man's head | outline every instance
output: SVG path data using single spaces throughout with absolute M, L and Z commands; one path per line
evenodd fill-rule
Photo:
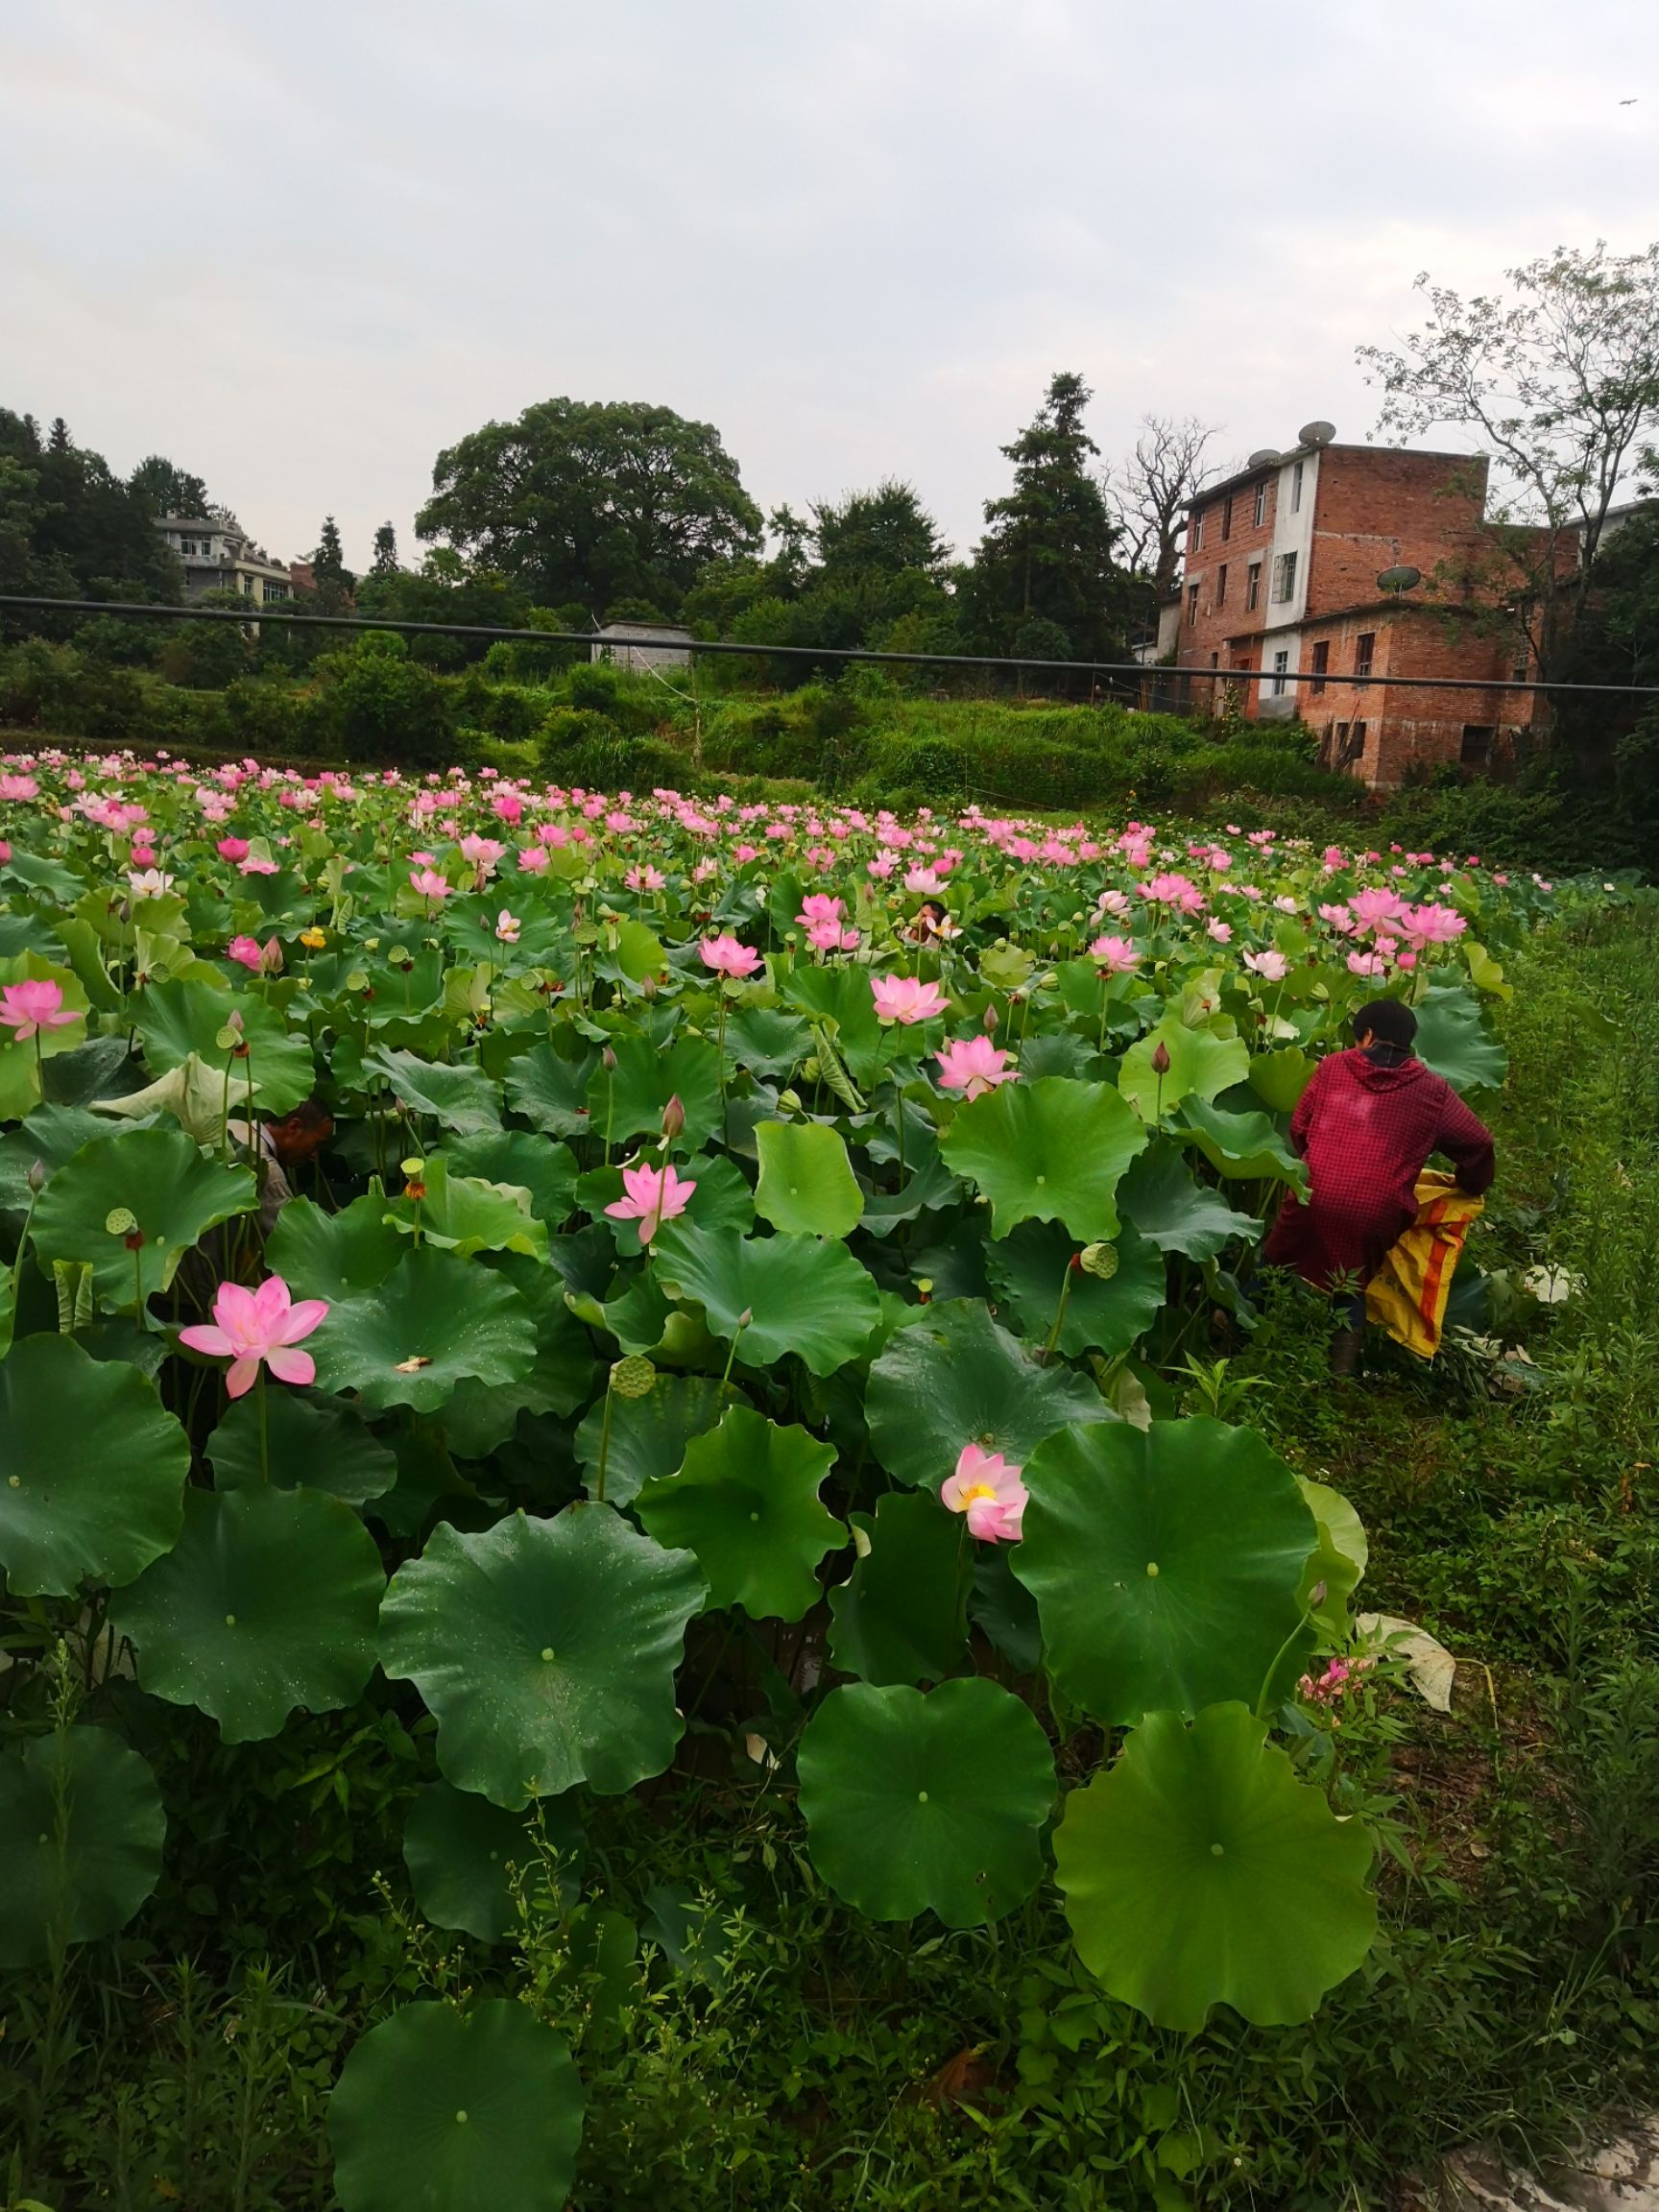
M 1357 1045 L 1362 1048 L 1377 1045 L 1392 1046 L 1404 1052 L 1410 1050 L 1417 1029 L 1416 1017 L 1407 1005 L 1392 999 L 1378 999 L 1360 1009 L 1353 1018 L 1353 1027 Z
M 266 1130 L 278 1160 L 284 1167 L 301 1165 L 314 1158 L 332 1134 L 334 1124 L 331 1117 L 317 1099 L 306 1100 L 280 1118 L 266 1121 Z

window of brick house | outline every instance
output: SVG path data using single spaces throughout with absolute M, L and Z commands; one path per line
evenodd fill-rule
M 1225 605 L 1228 576 L 1228 564 L 1220 564 L 1217 568 L 1214 600 L 1215 607 L 1219 608 Z
M 1233 495 L 1229 493 L 1224 498 L 1221 510 L 1221 537 L 1224 541 L 1230 538 L 1232 528 L 1234 505 Z
M 1360 680 L 1367 679 L 1372 675 L 1376 638 L 1374 633 L 1363 633 L 1357 637 L 1356 645 L 1355 677 Z
M 1299 460 L 1293 466 L 1291 499 L 1290 505 L 1292 515 L 1300 512 L 1304 483 L 1305 464 Z
M 1267 482 L 1263 480 L 1255 487 L 1253 520 L 1254 526 L 1259 528 L 1262 526 L 1264 520 L 1267 493 Z
M 1200 587 L 1196 582 L 1188 586 L 1188 623 L 1190 628 L 1196 626 L 1198 614 Z
M 1319 640 L 1312 646 L 1311 670 L 1312 680 L 1311 690 L 1314 695 L 1323 693 L 1325 686 L 1325 678 L 1329 668 L 1330 644 L 1328 640 Z
M 1274 562 L 1272 597 L 1275 604 L 1285 604 L 1293 600 L 1295 593 L 1298 555 L 1294 550 L 1278 555 Z
M 1462 729 L 1459 757 L 1462 765 L 1484 766 L 1490 763 L 1495 738 L 1494 726 L 1464 725 Z
M 1272 696 L 1285 697 L 1287 687 L 1286 680 L 1289 656 L 1287 648 L 1274 652 L 1273 664 Z
M 1259 606 L 1262 571 L 1262 564 L 1258 561 L 1249 564 L 1247 569 L 1246 608 L 1253 611 Z
M 1192 515 L 1192 543 L 1194 548 L 1202 547 L 1204 537 L 1204 512 L 1196 508 Z
M 1210 658 L 1210 665 L 1213 670 L 1218 669 L 1219 661 L 1219 658 L 1218 651 L 1212 651 Z

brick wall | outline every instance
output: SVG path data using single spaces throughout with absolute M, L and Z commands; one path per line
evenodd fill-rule
M 1298 686 L 1300 717 L 1320 736 L 1322 757 L 1375 785 L 1393 787 L 1413 768 L 1461 759 L 1466 731 L 1492 731 L 1491 757 L 1502 758 L 1540 716 L 1539 695 L 1515 689 L 1507 681 L 1517 663 L 1514 646 L 1431 608 L 1409 605 L 1361 609 L 1304 626 L 1303 669 L 1312 669 L 1316 646 L 1325 644 L 1330 674 L 1321 691 L 1310 683 Z M 1387 682 L 1388 676 L 1487 679 L 1451 690 L 1421 690 Z M 1355 680 L 1361 639 L 1371 637 L 1373 681 L 1362 685 Z M 1363 723 L 1363 743 L 1355 751 L 1356 725 Z
M 1270 581 L 1266 570 L 1276 514 L 1277 482 L 1274 470 L 1264 470 L 1260 478 L 1248 479 L 1233 488 L 1230 524 L 1225 494 L 1209 498 L 1189 522 L 1178 660 L 1183 666 L 1208 667 L 1214 651 L 1222 669 L 1238 663 L 1230 640 L 1247 637 L 1249 665 L 1259 665 L 1259 641 L 1264 623 Z M 1257 608 L 1248 608 L 1248 571 L 1254 562 L 1262 565 Z M 1265 494 L 1262 523 L 1254 521 L 1257 483 L 1264 486 Z M 1195 621 L 1190 592 L 1194 584 L 1198 589 Z M 1202 516 L 1202 535 L 1199 539 L 1193 523 Z
M 1482 525 L 1487 471 L 1486 458 L 1382 448 L 1333 445 L 1322 451 L 1316 486 L 1307 613 L 1310 618 L 1376 601 L 1378 574 L 1397 562 L 1418 567 L 1427 581 L 1439 569 L 1481 562 L 1488 537 Z M 1453 600 L 1461 594 L 1451 581 L 1443 588 Z

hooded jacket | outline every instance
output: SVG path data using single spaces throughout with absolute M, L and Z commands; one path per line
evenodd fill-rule
M 1287 1193 L 1263 1253 L 1266 1261 L 1290 1267 L 1322 1289 L 1337 1275 L 1367 1283 L 1417 1214 L 1416 1184 L 1431 1155 L 1443 1152 L 1453 1163 L 1458 1188 L 1476 1196 L 1487 1190 L 1495 1174 L 1492 1136 L 1448 1083 L 1413 1056 L 1385 1067 L 1358 1047 L 1329 1055 L 1315 1070 L 1291 1118 L 1291 1142 L 1307 1162 L 1310 1189 L 1306 1202 Z

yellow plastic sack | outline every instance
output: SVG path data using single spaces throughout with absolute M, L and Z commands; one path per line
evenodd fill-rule
M 1459 1190 L 1454 1177 L 1438 1170 L 1426 1170 L 1415 1185 L 1418 1217 L 1388 1252 L 1365 1292 L 1367 1318 L 1421 1358 L 1432 1359 L 1440 1347 L 1446 1308 L 1455 1268 L 1471 1225 L 1483 1210 L 1484 1200 Z

